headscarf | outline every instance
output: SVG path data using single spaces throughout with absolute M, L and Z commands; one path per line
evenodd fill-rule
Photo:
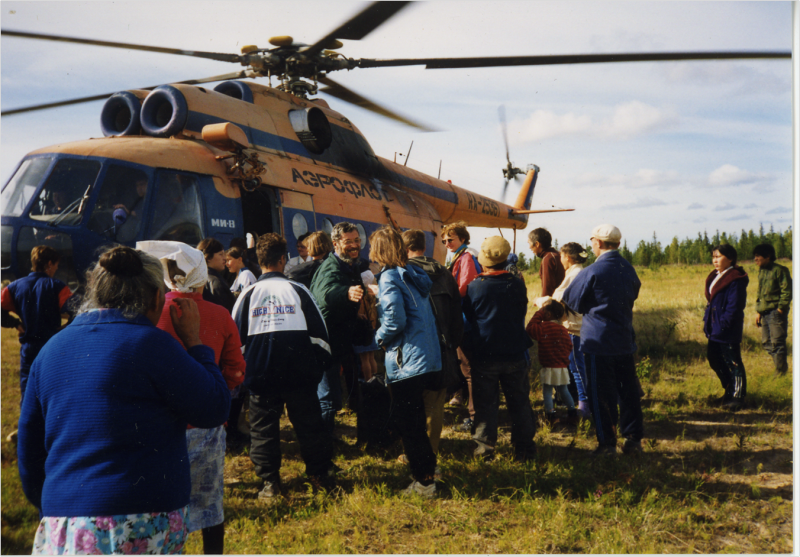
M 172 290 L 184 293 L 189 293 L 200 287 L 205 285 L 208 279 L 208 271 L 203 252 L 184 243 L 172 241 L 141 241 L 136 243 L 136 248 L 145 252 L 159 259 L 164 270 L 164 282 Z M 174 261 L 178 269 L 186 274 L 175 273 L 170 278 L 169 261 Z

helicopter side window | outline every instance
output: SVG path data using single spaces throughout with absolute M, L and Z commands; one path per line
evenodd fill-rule
M 30 212 L 30 217 L 35 220 L 48 221 L 54 224 L 75 225 L 81 223 L 86 202 L 100 170 L 100 163 L 96 161 L 77 159 L 61 158 L 56 164 Z
M 50 164 L 52 159 L 47 156 L 24 160 L 2 192 L 2 216 L 20 216 L 33 196 L 46 171 Z
M 148 187 L 148 176 L 141 170 L 114 164 L 109 167 L 105 175 L 88 228 L 97 233 L 121 242 L 133 241 L 137 236 L 144 218 L 145 204 Z M 125 214 L 124 223 L 115 228 L 114 215 L 115 210 L 122 210 Z
M 156 240 L 164 240 L 184 242 L 190 245 L 197 245 L 203 238 L 201 197 L 199 192 L 198 181 L 195 176 L 175 172 L 163 171 L 158 174 L 154 195 L 154 206 L 152 219 L 148 225 L 148 238 Z

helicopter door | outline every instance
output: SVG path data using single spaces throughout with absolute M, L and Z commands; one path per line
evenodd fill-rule
M 263 234 L 271 232 L 280 232 L 279 219 L 278 204 L 275 193 L 271 187 L 262 186 L 251 192 L 241 190 L 242 215 L 244 226 L 244 232 L 252 234 L 256 238 Z
M 299 255 L 296 246 L 298 239 L 304 235 L 315 230 L 314 226 L 316 221 L 312 195 L 294 191 L 284 190 L 280 190 L 284 229 L 284 237 L 287 241 L 289 254 L 290 258 Z

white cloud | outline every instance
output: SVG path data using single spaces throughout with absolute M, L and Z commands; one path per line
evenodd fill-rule
M 737 207 L 738 206 L 727 203 L 724 205 L 717 206 L 713 209 L 716 211 L 726 211 L 731 210 L 737 208 Z
M 701 204 L 697 203 L 693 203 L 687 207 L 687 210 L 694 210 L 701 209 L 705 208 L 705 206 Z
M 734 216 L 728 217 L 723 220 L 729 221 L 742 220 L 747 219 L 751 217 L 751 216 L 752 215 L 743 213 Z
M 616 107 L 609 126 L 605 128 L 605 135 L 618 139 L 626 139 L 649 132 L 669 127 L 676 123 L 678 119 L 676 114 L 671 111 L 657 108 L 638 101 L 632 101 Z
M 665 201 L 654 197 L 645 197 L 639 198 L 632 202 L 612 205 L 608 205 L 601 207 L 604 209 L 632 209 L 643 208 L 668 205 Z
M 527 119 L 511 121 L 509 125 L 509 140 L 511 144 L 520 144 L 548 139 L 580 136 L 594 138 L 624 140 L 647 133 L 654 132 L 671 127 L 679 120 L 673 110 L 657 108 L 639 101 L 631 101 L 616 105 L 610 115 L 601 119 L 596 119 L 587 114 L 578 114 L 571 112 L 560 114 L 547 110 L 536 110 Z
M 712 186 L 736 186 L 752 184 L 759 180 L 759 175 L 739 168 L 730 164 L 725 164 L 710 173 L 708 181 Z

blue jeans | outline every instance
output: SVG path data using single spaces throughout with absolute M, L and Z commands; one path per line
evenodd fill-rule
M 337 361 L 324 371 L 323 376 L 317 388 L 317 394 L 321 409 L 323 421 L 328 434 L 332 438 L 335 421 L 336 412 L 342 408 L 342 393 L 340 375 L 341 362 Z
M 788 329 L 788 314 L 779 313 L 777 309 L 773 309 L 761 314 L 762 345 L 766 351 L 773 359 L 776 372 L 780 374 L 784 374 L 788 371 L 786 341 Z
M 556 385 L 558 386 L 544 384 L 543 387 L 543 398 L 545 411 L 548 415 L 553 412 L 553 388 L 557 391 L 561 397 L 561 399 L 567 406 L 569 410 L 574 410 L 575 407 L 574 402 L 568 390 L 568 385 Z
M 506 401 L 506 405 L 512 420 L 512 439 L 516 456 L 524 458 L 535 452 L 535 445 L 533 439 L 536 429 L 529 397 L 528 366 L 526 360 L 522 358 L 515 362 L 482 362 L 472 361 L 472 379 L 476 429 L 472 438 L 494 448 L 497 443 L 497 437 L 499 402 L 499 388 L 502 387 Z
M 569 367 L 574 379 L 578 395 L 578 400 L 582 402 L 588 402 L 588 396 L 586 390 L 586 372 L 584 356 L 580 348 L 580 336 L 576 335 L 570 334 L 570 338 L 572 342 L 573 349 L 569 356 Z

